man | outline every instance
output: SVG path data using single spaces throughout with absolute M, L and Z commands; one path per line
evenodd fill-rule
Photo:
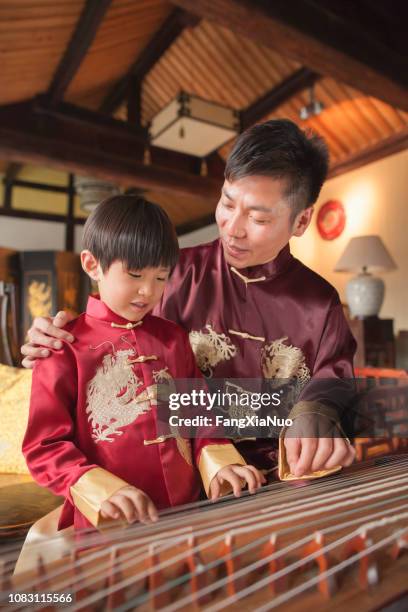
M 156 314 L 177 322 L 190 332 L 190 341 L 200 368 L 208 378 L 254 378 L 296 380 L 303 389 L 289 416 L 295 420 L 290 433 L 285 438 L 286 459 L 291 472 L 295 477 L 351 464 L 355 451 L 343 434 L 343 426 L 347 419 L 350 397 L 342 381 L 353 377 L 352 361 L 355 350 L 355 342 L 347 326 L 337 292 L 331 285 L 291 256 L 288 243 L 293 236 L 301 237 L 310 224 L 313 208 L 328 171 L 328 150 L 321 138 L 304 134 L 291 120 L 273 120 L 250 128 L 239 137 L 227 161 L 224 183 L 216 212 L 220 238 L 212 243 L 184 250 Z M 60 338 L 71 339 L 61 328 L 69 319 L 65 313 L 58 313 L 53 322 L 44 318 L 36 319 L 29 333 L 30 342 L 22 347 L 24 367 L 31 367 L 36 358 L 45 357 L 49 351 L 36 345 L 55 347 Z M 272 450 L 276 445 L 271 440 L 252 443 L 252 450 Z M 274 452 L 266 452 L 272 462 L 275 458 Z

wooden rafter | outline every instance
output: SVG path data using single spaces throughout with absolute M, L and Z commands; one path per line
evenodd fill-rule
M 14 182 L 21 170 L 23 165 L 21 163 L 15 162 L 11 162 L 8 166 L 5 173 L 4 180 L 6 182 Z
M 55 104 L 62 100 L 67 89 L 92 43 L 99 27 L 110 5 L 112 0 L 87 0 L 78 22 L 77 26 L 74 32 L 48 89 L 47 96 L 51 105 Z
M 141 126 L 142 101 L 142 84 L 141 80 L 137 77 L 132 77 L 130 81 L 128 98 L 127 103 L 127 121 L 132 125 Z
M 273 88 L 247 108 L 241 112 L 241 124 L 243 130 L 263 118 L 304 89 L 311 86 L 320 78 L 318 74 L 307 68 L 301 68 Z
M 351 171 L 360 167 L 404 150 L 408 148 L 408 127 L 399 132 L 368 147 L 361 151 L 349 156 L 344 160 L 338 162 L 331 167 L 329 173 L 329 179 L 342 174 Z
M 69 215 L 46 213 L 16 209 L 6 209 L 0 206 L 0 217 L 16 218 L 23 219 L 34 220 L 67 224 L 65 250 L 73 250 L 74 240 L 74 230 L 75 226 L 80 226 L 85 224 L 87 218 L 79 217 L 72 217 L 70 220 Z M 214 213 L 174 226 L 178 237 L 214 224 L 215 220 Z
M 112 89 L 105 98 L 100 107 L 100 111 L 107 114 L 112 114 L 128 95 L 133 84 L 140 85 L 143 79 L 153 66 L 178 37 L 187 26 L 194 26 L 200 19 L 180 9 L 175 9 L 169 16 L 133 64 L 128 72 Z
M 212 199 L 218 195 L 220 186 L 219 179 L 197 176 L 196 158 L 152 147 L 152 164 L 148 165 L 143 164 L 143 153 L 146 142 L 135 127 L 132 131 L 127 124 L 80 109 L 74 114 L 72 105 L 63 104 L 61 109 L 50 109 L 34 101 L 0 107 L 0 156 L 7 161 L 22 161 L 28 163 L 36 163 L 77 173 L 103 178 L 118 183 L 124 183 L 146 189 Z M 87 116 L 93 115 L 93 121 L 85 121 L 83 114 Z
M 381 42 L 368 31 L 342 19 L 337 15 L 332 15 L 316 2 L 305 0 L 297 0 L 295 11 L 292 4 L 286 0 L 275 0 L 271 2 L 264 0 L 172 0 L 172 3 L 203 18 L 217 23 L 239 34 L 247 37 L 265 46 L 277 49 L 286 55 L 320 74 L 332 77 L 404 110 L 408 110 L 408 99 L 406 86 L 407 72 L 404 58 Z

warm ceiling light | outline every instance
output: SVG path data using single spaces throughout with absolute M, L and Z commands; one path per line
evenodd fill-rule
M 150 133 L 151 143 L 156 146 L 200 157 L 206 157 L 237 135 L 240 127 L 239 112 L 232 109 L 213 102 L 207 101 L 196 96 L 182 92 L 159 112 L 153 119 L 150 126 Z
M 324 108 L 324 104 L 320 101 L 315 98 L 314 84 L 309 88 L 309 103 L 301 108 L 299 112 L 299 115 L 302 120 L 306 120 L 309 118 L 320 114 Z
M 92 212 L 98 204 L 107 198 L 116 195 L 120 193 L 119 187 L 109 182 L 90 177 L 80 176 L 75 176 L 75 189 L 80 198 L 80 208 L 86 212 Z

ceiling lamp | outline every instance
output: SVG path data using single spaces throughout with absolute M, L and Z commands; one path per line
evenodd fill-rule
M 80 176 L 75 176 L 75 189 L 80 198 L 80 208 L 86 212 L 92 212 L 98 204 L 107 198 L 116 195 L 120 193 L 119 187 L 109 182 L 90 177 Z
M 320 114 L 324 108 L 324 104 L 320 101 L 315 98 L 314 84 L 309 88 L 309 103 L 300 109 L 299 115 L 302 120 L 306 120 L 312 117 Z
M 156 146 L 204 158 L 219 148 L 238 134 L 240 125 L 239 112 L 214 102 L 207 101 L 196 96 L 182 92 L 159 112 L 153 119 L 150 126 L 150 133 L 151 143 Z

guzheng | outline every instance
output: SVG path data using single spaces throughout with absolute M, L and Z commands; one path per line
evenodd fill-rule
M 165 610 L 169 612 L 194 608 L 214 612 L 221 610 L 257 610 L 262 612 L 274 609 L 294 611 L 378 610 L 397 602 L 396 610 L 408 609 L 408 455 L 399 455 L 374 459 L 351 467 L 338 474 L 315 481 L 290 483 L 272 482 L 255 495 L 244 494 L 238 499 L 229 497 L 216 503 L 202 502 L 163 512 L 159 522 L 153 526 L 135 525 L 126 528 L 114 526 L 103 532 L 89 532 L 73 539 L 65 557 L 51 563 L 47 562 L 44 546 L 39 548 L 36 568 L 13 577 L 12 572 L 19 548 L 11 546 L 1 551 L 3 605 L 8 609 L 7 592 L 73 592 L 75 601 L 67 608 L 74 610 Z M 28 607 L 22 603 L 10 606 L 14 611 Z

